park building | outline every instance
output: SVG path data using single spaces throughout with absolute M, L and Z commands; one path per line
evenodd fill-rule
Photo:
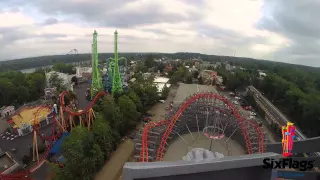
M 266 77 L 266 73 L 262 72 L 259 72 L 259 78 L 262 79 Z
M 16 170 L 20 167 L 20 164 L 16 161 L 14 159 L 9 153 L 2 151 L 2 149 L 0 149 L 0 170 L 1 174 L 8 174 Z
M 92 67 L 76 67 L 76 77 L 78 78 L 85 77 L 90 79 L 91 77 L 92 71 Z M 90 75 L 89 77 L 87 76 Z
M 222 85 L 223 81 L 223 78 L 220 76 L 218 76 L 216 71 L 208 70 L 205 70 L 201 71 L 200 75 L 204 84 L 209 85 Z
M 0 116 L 1 120 L 3 118 L 5 118 L 12 115 L 14 112 L 15 114 L 15 107 L 13 106 L 3 106 L 0 110 Z
M 76 67 L 76 76 L 78 80 L 78 84 L 79 82 L 80 84 L 85 82 L 89 82 L 87 81 L 90 80 L 92 75 L 92 67 Z
M 47 87 L 51 87 L 51 85 L 50 78 L 55 74 L 57 74 L 60 79 L 62 79 L 62 85 L 66 87 L 69 90 L 73 90 L 73 84 L 71 80 L 72 78 L 73 77 L 77 75 L 69 75 L 64 73 L 53 71 L 51 71 L 45 74 L 46 77 Z
M 196 62 L 195 65 L 196 68 L 201 69 L 206 69 L 211 68 L 215 69 L 219 66 L 216 64 L 212 64 L 208 62 L 204 62 L 202 63 Z
M 156 85 L 159 95 L 161 95 L 162 91 L 164 88 L 165 87 L 169 88 L 171 86 L 172 85 L 168 83 L 169 79 L 170 78 L 162 77 L 155 77 L 154 82 L 152 82 Z

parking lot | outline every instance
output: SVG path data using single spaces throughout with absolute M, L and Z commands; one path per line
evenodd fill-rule
M 238 109 L 240 113 L 243 117 L 248 118 L 250 117 L 250 112 L 252 111 L 248 111 L 246 110 L 240 105 L 239 100 L 240 99 L 236 98 L 238 96 L 232 96 L 230 95 L 230 91 L 219 91 L 218 93 L 223 96 L 227 98 L 230 102 L 232 102 L 233 105 Z M 248 104 L 247 104 L 247 105 L 251 106 Z
M 239 111 L 244 118 L 250 118 L 259 122 L 260 123 L 262 123 L 262 129 L 264 132 L 268 137 L 267 139 L 271 142 L 273 143 L 276 142 L 276 139 L 274 135 L 265 122 L 264 117 L 260 116 L 253 108 L 252 111 L 248 111 L 242 108 L 242 107 L 239 102 L 236 104 L 235 105 L 235 101 L 239 101 L 240 100 L 236 100 L 235 96 L 231 96 L 230 93 L 232 91 L 219 91 L 218 93 L 223 96 L 225 96 L 228 100 L 234 104 L 234 105 Z M 250 115 L 250 112 L 254 112 L 255 115 L 254 116 Z M 250 104 L 246 104 L 249 105 L 250 107 Z

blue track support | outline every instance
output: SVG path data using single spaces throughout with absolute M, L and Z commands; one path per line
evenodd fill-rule
M 60 139 L 55 142 L 53 146 L 49 152 L 49 154 L 60 155 L 61 153 L 62 142 L 66 139 L 65 138 L 69 136 L 69 134 L 67 131 L 66 133 L 62 133 L 64 134 L 60 137 Z

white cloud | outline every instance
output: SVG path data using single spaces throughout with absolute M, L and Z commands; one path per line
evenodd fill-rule
M 1 20 L 0 27 L 15 27 L 27 25 L 31 25 L 34 24 L 35 21 L 31 18 L 19 12 L 2 12 L 4 13 L 0 13 L 0 18 Z
M 254 27 L 255 23 L 258 21 L 261 16 L 260 11 L 262 4 L 261 0 L 254 1 L 250 0 L 236 0 L 238 1 L 230 0 L 222 0 L 224 1 L 216 0 L 206 0 L 207 7 L 203 10 L 206 15 L 203 21 L 210 24 L 226 29 L 230 29 L 244 34 L 249 36 L 256 31 Z
M 87 53 L 91 52 L 92 34 L 95 28 L 98 32 L 99 52 L 113 52 L 113 33 L 117 25 L 108 23 L 121 21 L 131 22 L 135 25 L 117 27 L 119 34 L 119 50 L 123 52 L 168 52 L 187 51 L 211 54 L 230 55 L 244 56 L 256 58 L 272 58 L 274 53 L 292 45 L 292 41 L 285 36 L 269 30 L 257 28 L 257 24 L 267 11 L 261 11 L 264 5 L 262 0 L 201 0 L 197 1 L 179 0 L 137 0 L 133 1 L 119 0 L 123 4 L 111 9 L 103 0 L 72 0 L 67 2 L 66 7 L 70 8 L 75 7 L 71 11 L 63 8 L 58 11 L 52 11 L 49 15 L 50 4 L 46 4 L 47 11 L 43 10 L 41 18 L 37 18 L 37 13 L 40 13 L 40 6 L 44 6 L 44 3 L 33 3 L 32 10 L 33 14 L 25 12 L 0 12 L 0 49 L 1 57 L 7 59 L 19 57 L 28 57 L 37 55 L 64 54 L 70 49 L 78 49 L 80 53 Z M 27 37 L 14 36 L 3 30 L 3 28 L 17 28 L 20 32 L 24 32 Z M 38 22 L 49 17 L 59 19 L 58 24 L 44 25 Z M 95 4 L 101 10 L 100 14 L 92 9 Z M 174 19 L 175 15 L 182 20 L 171 21 L 168 13 Z M 129 12 L 130 16 L 118 18 L 118 16 Z M 58 2 L 48 1 L 48 3 L 55 3 L 54 8 L 59 7 Z M 91 9 L 81 8 L 89 3 Z M 79 18 L 86 17 L 90 20 L 89 15 L 93 17 L 91 21 Z M 117 14 L 117 17 L 109 17 L 113 13 Z M 136 17 L 140 17 L 142 22 L 137 21 Z M 273 16 L 268 12 L 267 17 Z M 95 21 L 96 16 L 100 18 Z

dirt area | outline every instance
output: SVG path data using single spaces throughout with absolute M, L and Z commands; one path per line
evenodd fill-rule
M 18 113 L 16 115 L 12 116 L 12 120 L 13 120 L 15 125 L 20 128 L 23 124 L 27 124 L 32 125 L 34 120 L 35 114 L 38 110 L 40 107 L 39 105 L 38 107 L 30 108 L 25 108 Z M 48 109 L 41 109 L 38 115 L 39 121 L 41 118 L 45 118 L 50 112 L 48 112 Z
M 126 162 L 130 159 L 134 149 L 134 143 L 132 140 L 128 139 L 121 144 L 119 146 L 115 152 L 112 155 L 110 159 L 96 176 L 95 179 L 96 180 L 114 180 L 119 178 L 119 174 L 120 175 L 120 179 L 122 179 L 120 173 L 121 175 L 121 170 L 125 163 Z
M 175 86 L 170 88 L 170 91 L 168 96 L 164 103 L 158 103 L 151 108 L 150 110 L 151 114 L 155 115 L 151 118 L 152 121 L 156 121 L 163 120 L 165 119 L 166 112 L 167 114 L 166 107 L 170 107 L 170 101 L 171 103 L 174 99 L 177 93 L 178 89 L 179 88 Z
M 244 155 L 245 151 L 242 146 L 235 141 L 229 138 L 228 142 L 226 137 L 220 139 L 214 140 L 212 140 L 212 145 L 211 143 L 211 139 L 208 138 L 203 135 L 202 132 L 198 133 L 199 132 L 194 132 L 190 134 L 185 134 L 175 140 L 168 148 L 164 156 L 164 161 L 173 161 L 182 160 L 182 157 L 186 155 L 191 149 L 196 148 L 202 148 L 210 150 L 213 152 L 217 152 L 221 153 L 225 156 L 233 156 Z M 211 150 L 210 148 L 211 145 Z
M 211 92 L 216 93 L 217 91 L 215 87 L 215 86 L 200 85 L 196 84 L 188 84 L 180 83 L 178 90 L 174 99 L 173 99 L 175 107 L 176 106 L 177 106 L 184 102 L 188 97 L 196 93 L 205 92 Z

